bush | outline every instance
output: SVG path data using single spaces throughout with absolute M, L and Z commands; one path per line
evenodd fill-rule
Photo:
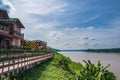
M 101 64 L 99 60 L 97 65 L 98 66 L 96 66 L 89 61 L 91 60 L 86 61 L 82 60 L 85 62 L 85 66 L 81 69 L 80 70 L 76 70 L 76 73 L 78 80 L 116 80 L 116 79 L 115 75 L 111 72 L 110 72 L 107 70 L 106 69 L 111 65 L 109 65 L 105 67 L 101 66 Z
M 23 49 L 26 50 L 32 50 L 31 47 L 24 46 Z

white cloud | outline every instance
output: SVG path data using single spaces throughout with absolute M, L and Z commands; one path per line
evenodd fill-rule
M 83 36 L 81 39 L 89 41 L 94 41 L 95 39 L 95 38 L 88 36 Z
M 37 24 L 36 22 L 36 25 L 32 24 L 34 25 L 29 25 L 29 27 L 25 27 L 27 28 L 24 30 L 25 36 L 26 37 L 30 39 L 33 39 L 31 38 L 35 39 L 39 39 L 48 40 L 48 35 L 52 33 L 49 32 L 53 32 L 53 31 L 56 27 L 57 26 L 60 24 L 56 22 L 42 22 L 44 23 L 42 23 Z M 60 37 L 55 37 L 58 38 Z
M 72 27 L 74 28 L 65 28 L 65 30 L 70 31 L 76 31 L 81 29 L 77 27 Z
M 92 41 L 96 40 L 94 38 L 90 38 L 91 42 Z
M 98 18 L 99 16 L 100 15 L 96 15 L 96 16 L 89 18 L 83 21 L 82 22 L 82 23 L 86 23 L 94 20 Z
M 65 10 L 65 8 L 67 5 L 68 4 L 58 0 L 57 1 L 55 0 L 34 0 L 36 1 L 28 0 L 22 0 L 18 1 L 16 1 L 12 2 L 16 4 L 15 5 L 18 7 L 16 8 L 23 9 L 24 12 L 28 14 L 34 14 L 43 15 L 41 16 L 46 15 L 55 14 L 60 12 L 64 12 Z M 22 5 L 19 5 L 20 4 Z
M 45 23 L 41 23 L 34 26 L 35 29 L 48 29 L 53 28 L 59 25 L 59 23 L 53 22 L 47 22 Z
M 84 31 L 89 30 L 93 30 L 95 28 L 92 26 L 84 28 L 75 27 L 69 28 L 70 27 L 65 28 L 65 30 L 70 31 Z
M 69 42 L 64 42 L 63 44 L 64 46 L 68 46 L 72 44 Z
M 86 36 L 83 37 L 84 40 L 88 40 L 90 38 Z
M 51 31 L 50 33 L 49 31 L 48 38 L 54 42 L 59 41 L 62 37 L 63 35 L 64 34 L 58 31 Z
M 93 26 L 89 26 L 88 28 L 87 26 L 87 30 L 91 30 L 95 28 Z
M 6 6 L 7 7 L 10 9 L 7 9 L 10 13 L 11 14 L 13 15 L 16 9 L 15 8 L 11 3 L 11 2 L 7 0 L 3 0 L 1 1 L 4 8 L 6 10 Z M 4 6 L 5 6 L 5 7 L 4 7 Z
M 120 28 L 118 22 L 119 24 L 120 19 L 114 20 L 116 21 L 111 21 L 113 26 L 119 26 L 117 27 L 109 27 L 109 29 L 103 28 L 99 28 L 89 25 L 91 26 L 86 27 L 82 26 L 76 27 L 67 27 L 63 29 L 57 26 L 64 26 L 61 21 L 57 22 L 57 19 L 65 15 L 58 16 L 62 13 L 64 13 L 68 10 L 65 8 L 69 5 L 68 4 L 62 0 L 23 0 L 11 0 L 11 4 L 8 0 L 4 0 L 4 1 L 8 1 L 3 3 L 6 5 L 12 6 L 11 7 L 11 11 L 16 13 L 11 17 L 16 17 L 20 18 L 20 19 L 25 26 L 26 28 L 24 32 L 25 32 L 25 36 L 29 39 L 41 39 L 47 41 L 49 46 L 60 49 L 72 49 L 91 48 L 100 48 L 105 47 L 118 46 L 120 45 L 118 41 L 120 41 L 117 37 L 119 37 L 119 33 Z M 85 18 L 85 17 L 80 21 L 78 22 L 85 23 L 95 20 L 99 17 L 99 15 L 95 15 L 95 16 L 88 18 L 90 17 Z M 88 8 L 90 8 L 83 4 L 79 3 L 82 4 L 79 6 L 82 6 L 83 5 L 83 8 L 80 8 L 80 10 L 82 9 L 81 13 L 82 12 L 86 11 L 84 7 Z M 71 13 L 68 14 L 72 14 L 72 8 L 71 10 L 70 8 L 71 12 Z M 14 5 L 16 9 L 16 11 L 15 12 Z M 46 21 L 44 18 L 46 18 L 47 17 Z M 13 4 L 14 6 L 11 5 Z M 34 16 L 36 17 L 33 17 Z M 117 41 L 116 39 L 117 38 Z
M 60 22 L 58 22 L 54 19 L 51 19 L 50 21 L 49 17 L 53 16 L 53 17 L 60 14 L 65 12 L 66 10 L 67 3 L 63 1 L 59 0 L 33 0 L 35 1 L 29 0 L 11 0 L 11 2 L 15 7 L 16 9 L 15 14 L 10 17 L 16 17 L 20 19 L 21 21 L 25 26 L 25 30 L 23 32 L 25 33 L 25 37 L 29 38 L 27 39 L 33 39 L 31 38 L 37 39 L 35 38 L 47 40 L 47 37 L 49 33 L 50 32 L 55 30 L 57 26 L 60 26 Z M 56 37 L 56 40 L 60 39 L 60 37 Z M 44 17 L 46 17 L 48 18 L 44 20 Z M 32 17 L 35 16 L 37 17 Z M 35 37 L 32 37 L 33 36 Z

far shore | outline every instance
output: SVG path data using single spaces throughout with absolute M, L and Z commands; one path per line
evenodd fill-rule
M 76 50 L 60 50 L 56 49 L 56 51 L 69 51 L 82 52 L 91 52 L 104 53 L 120 53 L 120 48 L 113 48 L 109 49 L 88 49 Z

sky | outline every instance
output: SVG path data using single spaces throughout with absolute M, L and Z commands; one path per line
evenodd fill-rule
M 25 39 L 30 40 L 42 40 L 47 42 L 48 46 L 59 49 L 88 49 L 111 48 L 120 48 L 120 0 L 0 0 L 0 8 L 7 10 L 8 13 L 11 18 L 19 18 L 25 27 L 22 32 L 25 34 Z

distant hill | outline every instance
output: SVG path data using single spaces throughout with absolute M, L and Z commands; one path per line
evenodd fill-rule
M 109 49 L 87 49 L 75 50 L 58 50 L 61 51 L 78 51 L 91 52 L 103 52 L 108 53 L 109 52 L 110 53 L 115 52 L 116 53 L 120 53 L 120 48 L 111 48 Z
M 106 53 L 111 52 L 120 53 L 120 48 L 113 48 L 109 49 L 90 49 L 84 50 L 82 51 L 93 52 L 105 52 Z
M 62 51 L 84 51 L 82 50 L 59 50 Z
M 57 51 L 61 51 L 61 50 L 53 48 L 51 48 L 51 50 L 56 52 Z

